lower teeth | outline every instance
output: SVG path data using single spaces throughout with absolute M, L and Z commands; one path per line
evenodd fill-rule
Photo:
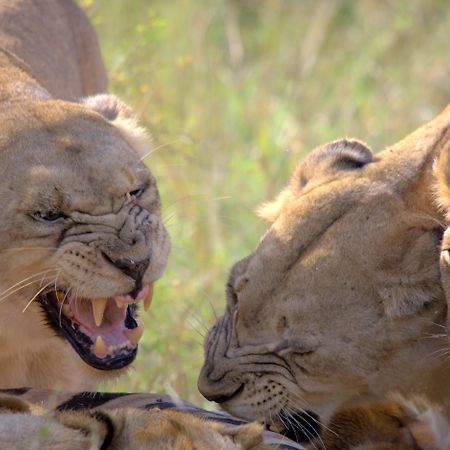
M 131 349 L 137 344 L 134 344 L 128 340 L 120 344 L 116 345 L 112 345 L 106 346 L 105 342 L 101 336 L 98 336 L 95 341 L 94 345 L 91 347 L 91 351 L 95 354 L 95 356 L 102 359 L 109 354 L 110 355 L 114 354 L 123 349 Z

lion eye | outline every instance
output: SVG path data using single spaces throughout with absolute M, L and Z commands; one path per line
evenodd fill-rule
M 139 197 L 142 195 L 145 189 L 144 187 L 137 189 L 129 192 L 129 196 L 138 198 Z
M 64 219 L 68 217 L 60 211 L 37 211 L 33 213 L 32 212 L 31 217 L 36 220 L 50 222 L 55 222 L 61 219 Z

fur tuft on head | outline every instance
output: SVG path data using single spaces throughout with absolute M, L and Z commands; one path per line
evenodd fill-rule
M 115 96 L 107 94 L 100 94 L 81 99 L 80 103 L 85 105 L 101 115 L 118 129 L 123 138 L 138 154 L 142 159 L 148 154 L 151 144 L 151 137 L 146 129 L 138 125 L 138 120 L 131 108 Z
M 285 204 L 292 196 L 290 189 L 285 189 L 277 196 L 275 200 L 268 202 L 264 203 L 257 207 L 256 214 L 260 217 L 270 222 L 274 222 L 281 212 Z

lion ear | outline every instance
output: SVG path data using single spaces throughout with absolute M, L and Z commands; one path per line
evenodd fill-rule
M 87 106 L 101 115 L 118 129 L 123 138 L 138 154 L 142 159 L 148 154 L 151 144 L 151 138 L 146 129 L 138 125 L 138 120 L 131 108 L 115 96 L 106 94 L 100 94 L 81 99 L 80 103 Z
M 346 138 L 342 138 L 324 145 L 317 150 L 311 153 L 311 158 L 314 163 L 313 166 L 317 166 L 318 164 L 322 164 L 332 170 L 355 170 L 360 169 L 369 163 L 373 161 L 373 151 L 364 143 L 356 139 Z

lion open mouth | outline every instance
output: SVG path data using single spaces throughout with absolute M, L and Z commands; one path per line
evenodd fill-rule
M 142 301 L 146 312 L 150 306 L 153 292 L 153 283 L 144 286 L 134 298 L 129 295 L 94 299 L 76 297 L 61 289 L 53 289 L 45 291 L 39 295 L 39 302 L 46 314 L 49 323 L 55 331 L 64 336 L 85 362 L 91 366 L 101 370 L 109 370 L 120 369 L 131 363 L 136 356 L 138 343 L 143 333 L 143 328 L 139 326 L 135 318 L 138 303 Z

